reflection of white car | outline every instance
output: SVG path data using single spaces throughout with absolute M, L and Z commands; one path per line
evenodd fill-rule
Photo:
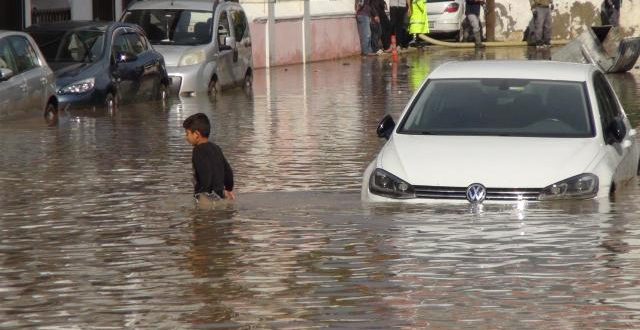
M 398 125 L 388 116 L 378 125 L 378 135 L 389 139 L 363 175 L 362 198 L 366 201 L 398 201 L 467 200 L 471 202 L 572 199 L 585 199 L 608 196 L 616 186 L 635 177 L 638 173 L 639 153 L 636 134 L 604 74 L 593 65 L 542 61 L 471 61 L 445 63 L 431 73 L 401 115 Z

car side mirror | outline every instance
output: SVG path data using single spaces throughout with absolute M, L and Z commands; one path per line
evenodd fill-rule
M 0 68 L 0 81 L 5 81 L 11 78 L 14 74 L 12 70 L 7 68 Z
M 137 56 L 134 54 L 130 52 L 117 52 L 116 55 L 116 63 L 125 63 L 132 62 L 137 60 Z
M 620 143 L 624 140 L 625 136 L 626 136 L 627 130 L 625 123 L 622 117 L 618 116 L 609 125 L 607 132 L 607 144 Z
M 376 132 L 378 136 L 379 137 L 383 138 L 383 137 L 388 140 L 390 137 L 395 127 L 395 122 L 391 116 L 387 114 L 379 123 Z

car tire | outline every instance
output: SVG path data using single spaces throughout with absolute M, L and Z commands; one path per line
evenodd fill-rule
M 57 107 L 54 103 L 50 102 L 49 102 L 45 108 L 44 113 L 44 119 L 48 126 L 53 126 L 57 125 L 59 115 Z
M 249 70 L 245 75 L 243 82 L 243 90 L 246 92 L 244 93 L 250 94 L 252 93 L 253 77 L 252 73 Z
M 168 101 L 169 95 L 168 88 L 164 83 L 160 83 L 157 90 L 156 99 L 157 100 L 161 102 L 163 108 L 166 107 Z
M 118 95 L 110 92 L 106 94 L 105 101 L 105 108 L 107 112 L 111 114 L 115 114 L 117 112 L 119 105 L 119 101 L 117 96 Z
M 208 93 L 210 100 L 214 101 L 220 97 L 221 91 L 221 86 L 219 80 L 215 77 L 213 77 L 209 83 L 208 88 Z

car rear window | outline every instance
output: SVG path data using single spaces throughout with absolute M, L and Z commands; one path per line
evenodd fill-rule
M 592 117 L 584 83 L 574 82 L 515 79 L 441 79 L 429 81 L 415 99 L 409 111 L 400 124 L 398 132 L 409 134 L 489 135 L 506 136 L 560 137 L 595 137 Z

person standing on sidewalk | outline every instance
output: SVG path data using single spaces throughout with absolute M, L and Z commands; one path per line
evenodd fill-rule
M 535 30 L 534 31 L 536 46 L 538 48 L 546 48 L 550 47 L 551 35 L 551 10 L 553 10 L 553 0 L 532 0 L 531 5 L 534 21 Z
M 411 15 L 411 8 L 412 4 L 411 0 L 389 0 L 390 22 L 390 28 L 391 34 L 396 36 L 397 45 L 401 48 L 407 48 L 410 40 L 407 30 L 408 26 L 408 19 Z
M 465 14 L 468 21 L 471 27 L 474 38 L 475 46 L 477 48 L 484 48 L 484 44 L 482 44 L 482 31 L 480 23 L 480 16 L 481 8 L 485 2 L 484 0 L 466 0 L 466 5 Z
M 412 5 L 411 14 L 409 24 L 409 33 L 415 37 L 411 43 L 416 44 L 416 47 L 421 47 L 425 44 L 419 37 L 419 35 L 424 34 L 428 34 L 429 32 L 428 20 L 426 4 L 426 0 L 413 0 Z
M 355 0 L 355 8 L 357 25 L 360 42 L 361 49 L 361 53 L 363 56 L 370 55 L 376 55 L 373 51 L 371 47 L 371 18 L 376 19 L 377 15 L 375 11 L 371 5 L 371 0 Z
M 371 40 L 380 46 L 373 50 L 379 54 L 383 52 L 391 52 L 390 45 L 390 22 L 388 17 L 386 13 L 387 5 L 386 0 L 371 0 L 371 5 L 377 14 L 378 18 L 378 22 L 372 22 L 372 36 L 373 34 L 373 26 L 377 25 L 378 33 L 378 39 Z
M 618 26 L 619 24 L 621 0 L 605 0 L 605 6 L 604 6 L 608 13 L 608 25 L 614 26 Z

